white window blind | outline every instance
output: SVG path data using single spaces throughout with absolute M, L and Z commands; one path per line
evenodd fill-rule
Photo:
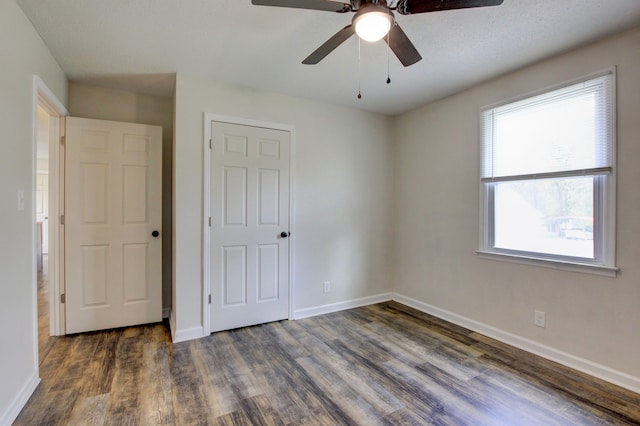
M 501 105 L 489 107 L 481 111 L 481 226 L 478 252 L 484 255 L 508 257 L 535 262 L 551 262 L 575 269 L 609 273 L 615 270 L 615 96 L 615 70 L 611 69 L 564 86 Z
M 544 178 L 558 176 L 597 175 L 611 172 L 612 162 L 612 119 L 613 109 L 611 92 L 612 73 L 607 73 L 598 77 L 543 94 L 497 107 L 484 110 L 482 114 L 483 133 L 481 178 L 483 182 Z

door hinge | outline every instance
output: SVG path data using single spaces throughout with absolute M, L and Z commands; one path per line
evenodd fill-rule
M 212 302 L 212 298 L 210 293 L 208 296 L 208 303 L 211 304 Z
M 65 304 L 66 302 L 66 296 L 65 294 L 61 294 L 60 297 L 60 302 L 61 304 Z
M 60 136 L 60 142 L 61 146 L 65 146 L 66 141 L 66 137 L 67 136 L 64 135 Z
M 211 217 L 208 218 L 208 223 L 209 227 L 211 227 L 212 221 Z
M 60 216 L 60 225 L 65 225 L 65 216 L 64 214 Z
M 212 149 L 212 139 L 210 139 L 209 142 L 209 148 Z

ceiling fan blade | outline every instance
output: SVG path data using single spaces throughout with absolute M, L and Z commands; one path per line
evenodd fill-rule
M 399 0 L 396 6 L 397 12 L 404 15 L 457 9 L 470 8 L 501 5 L 504 0 Z
M 325 0 L 252 0 L 253 5 L 284 7 L 306 9 L 326 11 L 336 12 L 340 12 L 342 13 L 351 11 L 351 4 L 337 1 Z
M 336 48 L 355 33 L 354 27 L 352 25 L 348 25 L 339 31 L 317 49 L 301 63 L 308 65 L 313 65 L 318 63 Z
M 402 64 L 406 67 L 414 64 L 422 59 L 421 55 L 398 24 L 396 23 L 389 32 L 388 37 L 383 38 L 390 48 L 398 58 Z

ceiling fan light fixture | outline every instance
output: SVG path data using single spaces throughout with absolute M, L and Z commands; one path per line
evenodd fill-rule
M 393 22 L 393 18 L 392 15 L 384 11 L 369 11 L 358 16 L 354 17 L 355 32 L 360 38 L 366 41 L 373 42 L 380 40 L 387 35 Z

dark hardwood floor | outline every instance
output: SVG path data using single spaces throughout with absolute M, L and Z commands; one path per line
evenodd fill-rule
M 214 334 L 201 340 L 172 344 L 165 323 L 56 338 L 41 364 L 42 382 L 14 424 L 21 425 L 56 424 L 89 425 L 200 425 L 205 424 L 244 425 L 582 425 L 640 424 L 640 396 L 396 303 L 390 302 L 297 321 L 284 321 Z

